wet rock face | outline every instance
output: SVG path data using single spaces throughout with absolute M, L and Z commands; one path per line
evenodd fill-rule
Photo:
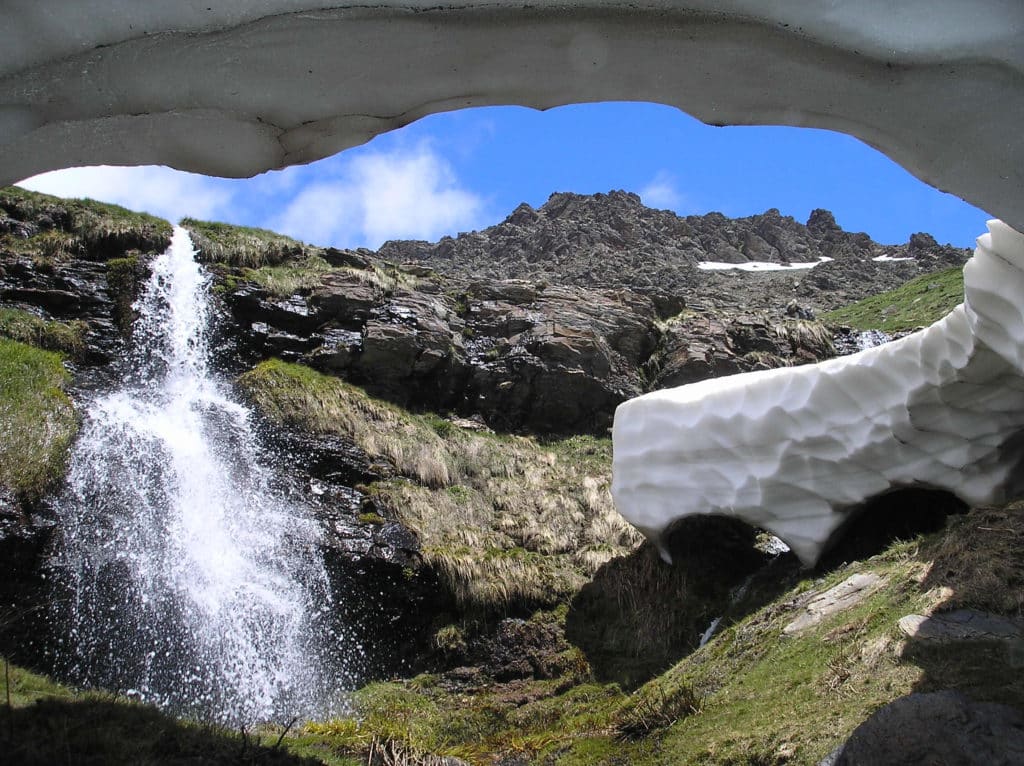
M 49 319 L 85 321 L 87 328 L 84 338 L 85 348 L 80 360 L 90 365 L 101 365 L 109 363 L 123 350 L 125 338 L 118 309 L 119 302 L 107 279 L 108 264 L 77 259 L 55 263 L 35 261 L 31 258 L 0 250 L 0 304 L 23 308 Z
M 420 671 L 427 656 L 436 615 L 454 609 L 454 601 L 440 583 L 437 573 L 423 562 L 418 535 L 389 516 L 389 510 L 377 502 L 365 486 L 390 476 L 394 468 L 371 458 L 352 442 L 337 436 L 276 427 L 262 434 L 278 461 L 278 475 L 294 501 L 304 503 L 322 530 L 321 546 L 332 592 L 338 595 L 332 618 L 364 649 L 358 673 L 365 680 Z
M 38 564 L 48 547 L 54 530 L 53 524 L 37 509 L 27 508 L 6 489 L 0 487 L 0 560 L 3 564 L 3 575 L 0 579 L 0 653 L 22 661 L 31 661 L 34 657 L 33 638 L 37 637 L 43 620 L 40 611 L 46 595 L 45 584 L 39 577 Z

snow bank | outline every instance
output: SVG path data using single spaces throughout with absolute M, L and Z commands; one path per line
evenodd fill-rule
M 697 264 L 698 269 L 711 271 L 736 270 L 756 272 L 765 271 L 789 271 L 810 269 L 818 265 L 833 260 L 828 257 L 822 257 L 813 262 L 783 263 L 760 261 L 751 261 L 740 263 L 735 263 L 704 261 Z
M 674 521 L 695 513 L 733 516 L 782 538 L 807 565 L 815 562 L 853 509 L 870 498 L 900 487 L 921 486 L 948 490 L 970 504 L 997 502 L 1024 489 L 1024 475 L 1019 471 L 1024 455 L 1024 303 L 1024 237 L 1000 221 L 990 222 L 965 270 L 965 302 L 936 324 L 901 340 L 815 365 L 753 372 L 650 393 L 621 404 L 614 422 L 613 495 L 619 511 L 657 544 Z

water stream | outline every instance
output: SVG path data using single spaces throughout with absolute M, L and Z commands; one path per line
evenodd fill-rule
M 67 489 L 59 504 L 63 537 L 52 561 L 65 595 L 58 600 L 56 619 L 64 629 L 56 663 L 72 681 L 127 693 L 179 713 L 231 724 L 327 715 L 337 710 L 348 682 L 345 657 L 359 653 L 332 622 L 333 608 L 328 580 L 319 549 L 319 528 L 298 503 L 277 487 L 254 432 L 251 413 L 229 395 L 229 387 L 211 372 L 207 339 L 210 326 L 209 279 L 196 262 L 187 231 L 177 227 L 168 251 L 151 262 L 152 276 L 137 303 L 133 351 L 119 387 L 89 401 L 83 428 L 72 455 Z

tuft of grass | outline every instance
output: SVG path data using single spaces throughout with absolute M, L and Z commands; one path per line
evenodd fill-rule
M 39 349 L 17 341 L 0 339 L 0 484 L 27 499 L 34 500 L 42 496 L 48 486 L 63 473 L 68 448 L 78 428 L 77 414 L 64 389 L 70 378 L 58 353 Z
M 638 697 L 620 710 L 615 719 L 615 734 L 617 738 L 627 740 L 642 739 L 669 728 L 684 718 L 699 714 L 703 709 L 705 695 L 684 681 L 673 684 L 662 684 L 654 685 L 649 693 Z
M 794 355 L 804 352 L 816 359 L 834 356 L 833 334 L 829 328 L 819 321 L 798 319 L 787 319 L 781 323 L 774 325 L 773 329 L 778 337 L 788 342 Z
M 283 265 L 265 266 L 255 269 L 247 269 L 244 273 L 244 277 L 262 287 L 275 296 L 284 297 L 308 291 L 321 283 L 324 275 L 332 270 L 331 266 L 318 255 L 312 254 L 290 261 Z
M 872 296 L 822 315 L 822 320 L 839 325 L 845 325 L 862 330 L 876 329 L 889 333 L 907 331 L 932 324 L 942 318 L 964 300 L 962 267 L 954 267 L 946 270 L 919 276 L 891 291 Z
M 81 321 L 63 322 L 46 320 L 27 311 L 11 308 L 0 308 L 0 337 L 4 337 L 43 349 L 65 353 L 71 356 L 76 356 L 84 350 L 84 335 L 88 327 Z
M 450 424 L 442 426 L 437 415 L 415 415 L 368 395 L 348 383 L 300 365 L 270 359 L 239 378 L 238 386 L 263 414 L 279 424 L 348 437 L 371 456 L 391 463 L 400 476 L 375 483 L 370 489 L 398 520 L 418 533 L 426 560 L 439 571 L 461 608 L 489 613 L 554 605 L 575 593 L 609 558 L 636 549 L 641 537 L 614 509 L 610 494 L 610 440 L 579 436 L 541 443 L 531 438 L 466 431 Z
M 292 238 L 264 229 L 184 218 L 180 224 L 189 231 L 202 260 L 255 269 L 267 266 L 275 266 L 312 254 L 313 249 Z
M 1013 617 L 1024 617 L 1024 528 L 1024 501 L 1018 501 L 1003 507 L 987 507 L 976 509 L 969 514 L 950 518 L 948 534 L 932 537 L 922 550 L 921 557 L 931 562 L 924 584 L 943 591 L 945 609 L 971 608 Z
M 317 745 L 370 762 L 422 764 L 443 764 L 442 757 L 456 757 L 473 764 L 491 764 L 503 757 L 508 761 L 532 763 L 554 763 L 559 753 L 576 748 L 580 740 L 608 732 L 624 697 L 617 687 L 583 683 L 561 692 L 562 681 L 530 681 L 511 686 L 498 685 L 452 694 L 441 685 L 412 679 L 406 682 L 374 683 L 355 693 L 356 716 L 350 719 L 308 724 L 291 747 L 297 752 L 316 752 Z M 379 752 L 400 753 L 406 760 L 374 761 L 371 756 Z M 619 756 L 628 753 L 631 744 L 616 747 Z

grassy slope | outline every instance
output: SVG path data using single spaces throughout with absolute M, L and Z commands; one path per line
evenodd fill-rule
M 956 688 L 975 698 L 1024 707 L 1024 679 L 1018 671 L 1019 650 L 1013 646 L 982 642 L 924 647 L 907 640 L 895 625 L 902 615 L 966 606 L 1020 617 L 1024 604 L 1024 506 L 1003 509 L 979 509 L 953 521 L 947 530 L 922 539 L 895 544 L 882 554 L 821 576 L 804 575 L 778 598 L 722 632 L 708 644 L 629 696 L 615 686 L 588 682 L 584 665 L 572 677 L 452 691 L 434 676 L 368 686 L 355 694 L 357 718 L 309 725 L 289 743 L 296 752 L 340 757 L 366 753 L 374 742 L 393 740 L 411 756 L 428 753 L 455 755 L 482 766 L 493 762 L 494 754 L 519 755 L 529 763 L 592 766 L 596 764 L 816 764 L 879 706 L 910 692 Z M 863 602 L 791 637 L 782 630 L 797 615 L 799 597 L 822 591 L 861 571 L 883 576 L 885 584 Z
M 109 693 L 80 692 L 0 660 L 0 761 L 23 766 L 50 766 L 54 764 L 90 764 L 116 766 L 136 766 L 140 764 L 230 766 L 313 766 L 321 761 L 290 753 L 282 746 L 275 746 L 279 733 L 270 729 L 256 733 L 232 732 L 219 727 L 179 721 L 152 708 Z M 354 766 L 354 761 L 337 760 L 338 766 Z
M 47 228 L 26 239 L 9 234 L 0 234 L 0 244 L 14 252 L 29 254 L 40 258 L 59 259 L 97 248 L 104 249 L 108 242 L 121 240 L 130 243 L 145 239 L 164 241 L 163 248 L 168 243 L 173 229 L 169 222 L 151 215 L 128 210 L 122 207 L 89 199 L 64 199 L 11 186 L 0 188 L 0 208 L 16 220 L 33 221 L 48 219 L 54 224 L 54 228 Z
M 181 223 L 189 231 L 202 259 L 208 262 L 217 262 L 239 267 L 255 268 L 278 265 L 289 260 L 312 254 L 315 249 L 289 237 L 264 229 L 184 218 Z
M 334 764 L 385 745 L 413 760 L 428 753 L 458 756 L 476 764 L 491 764 L 494 754 L 516 754 L 535 764 L 815 764 L 879 706 L 912 691 L 959 687 L 975 697 L 1024 706 L 1024 684 L 1005 646 L 978 644 L 924 648 L 907 643 L 895 625 L 906 614 L 963 606 L 1019 616 L 1024 609 L 1024 512 L 1014 510 L 979 510 L 953 523 L 951 531 L 892 547 L 883 554 L 819 577 L 782 570 L 784 593 L 726 629 L 710 643 L 632 693 L 595 681 L 586 657 L 579 654 L 558 679 L 456 686 L 436 676 L 373 684 L 355 693 L 356 718 L 308 725 L 289 746 Z M 272 420 L 349 435 L 369 453 L 395 464 L 403 476 L 369 488 L 391 504 L 398 516 L 421 534 L 427 558 L 442 569 L 467 606 L 499 606 L 511 599 L 565 599 L 594 569 L 581 554 L 596 555 L 595 563 L 628 552 L 636 542 L 622 536 L 616 545 L 601 544 L 594 528 L 619 529 L 599 495 L 607 490 L 608 445 L 592 438 L 542 445 L 530 439 L 467 432 L 433 416 L 415 416 L 373 399 L 347 384 L 298 366 L 272 361 L 243 376 L 240 384 Z M 799 595 L 823 590 L 858 572 L 876 572 L 887 584 L 860 605 L 794 637 L 781 631 L 796 614 Z M 660 604 L 661 612 L 685 611 L 695 597 L 681 583 L 672 602 Z M 534 620 L 565 620 L 564 610 L 535 614 Z M 632 587 L 647 591 L 659 573 L 648 573 Z M 586 501 L 588 489 L 602 491 Z
M 279 749 L 255 747 L 254 740 L 275 744 L 281 727 L 264 727 L 256 737 L 177 721 L 109 694 L 79 693 L 12 666 L 11 705 L 0 710 L 0 747 L 21 763 L 56 763 L 70 752 L 89 763 L 323 763 L 332 766 L 355 766 L 374 751 L 400 755 L 394 763 L 433 763 L 426 754 L 454 755 L 478 766 L 494 764 L 496 754 L 519 756 L 521 763 L 569 766 L 654 766 L 662 764 L 815 764 L 876 708 L 908 692 L 956 688 L 975 698 L 1024 707 L 1024 679 L 1019 672 L 1019 647 L 983 642 L 923 647 L 905 639 L 895 624 L 903 615 L 965 606 L 1020 617 L 1024 608 L 1024 503 L 1001 509 L 976 509 L 937 534 L 893 545 L 883 553 L 823 575 L 801 574 L 781 596 L 724 630 L 708 644 L 630 695 L 613 684 L 594 684 L 583 661 L 556 679 L 454 687 L 440 677 L 425 675 L 404 681 L 374 683 L 356 692 L 354 717 L 308 724 L 287 734 Z M 861 571 L 881 575 L 886 583 L 865 601 L 792 637 L 781 631 L 798 613 L 800 601 Z M 0 674 L 0 707 L 8 689 Z
M 413 415 L 382 401 L 373 399 L 354 386 L 299 365 L 270 360 L 240 377 L 239 386 L 263 413 L 275 421 L 323 433 L 339 433 L 351 438 L 371 456 L 388 461 L 400 475 L 368 487 L 400 520 L 419 534 L 426 560 L 441 571 L 462 607 L 492 613 L 515 603 L 550 607 L 574 594 L 609 558 L 635 550 L 640 536 L 614 511 L 609 490 L 610 441 L 580 436 L 543 444 L 531 438 L 466 431 L 434 415 Z
M 77 429 L 77 415 L 64 390 L 70 376 L 64 368 L 61 355 L 16 341 L 0 338 L 0 485 L 30 500 L 39 498 L 48 486 L 62 473 L 68 447 Z
M 955 267 L 939 272 L 922 275 L 891 291 L 879 294 L 822 315 L 821 319 L 831 323 L 847 325 L 861 330 L 878 329 L 889 333 L 910 330 L 929 325 L 941 318 L 963 301 L 963 276 L 961 267 Z

